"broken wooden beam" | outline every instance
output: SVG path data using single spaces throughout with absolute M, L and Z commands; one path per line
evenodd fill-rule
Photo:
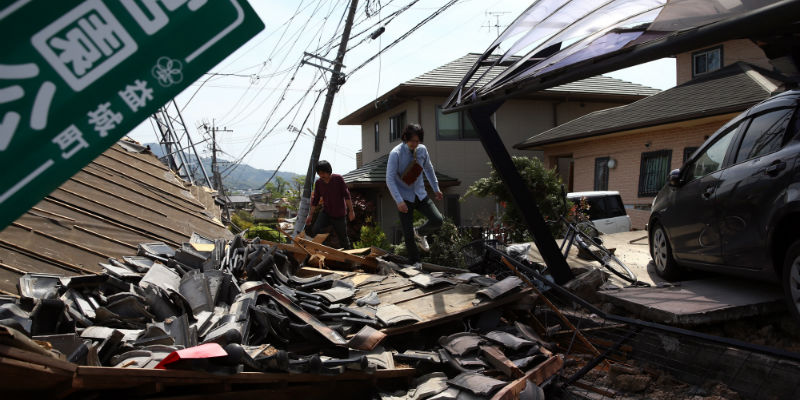
M 519 394 L 524 390 L 529 382 L 540 385 L 546 380 L 555 375 L 562 368 L 564 361 L 561 355 L 556 355 L 551 357 L 524 374 L 523 376 L 513 381 L 504 387 L 491 398 L 493 400 L 513 400 L 517 399 Z

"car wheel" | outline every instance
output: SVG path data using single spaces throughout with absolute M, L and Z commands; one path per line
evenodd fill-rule
M 786 255 L 783 267 L 783 287 L 789 311 L 797 320 L 800 320 L 800 240 L 793 243 L 789 248 Z
M 653 223 L 649 240 L 650 252 L 655 265 L 656 273 L 661 277 L 669 281 L 679 280 L 683 272 L 682 268 L 678 266 L 672 255 L 671 247 L 666 232 L 662 226 L 657 223 Z

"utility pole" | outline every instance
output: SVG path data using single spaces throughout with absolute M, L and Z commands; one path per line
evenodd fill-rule
M 341 71 L 353 22 L 357 7 L 358 0 L 351 0 L 350 7 L 344 28 L 336 59 L 332 62 L 333 66 L 332 75 L 327 89 L 325 102 L 323 108 L 308 168 L 303 191 L 294 228 L 293 236 L 297 236 L 303 229 L 309 212 L 311 192 L 316 172 L 316 165 L 319 159 L 335 94 L 344 82 L 344 75 Z M 326 61 L 318 56 L 309 55 Z
M 213 119 L 210 130 L 211 134 L 212 169 L 212 177 L 214 181 L 214 187 L 217 191 L 217 196 L 222 199 L 224 199 L 225 207 L 224 206 L 225 214 L 224 223 L 227 223 L 231 221 L 227 199 L 218 166 L 217 159 L 217 152 L 220 151 L 217 145 L 216 136 L 216 132 L 234 132 L 225 128 L 221 129 L 217 128 Z M 209 127 L 205 124 L 203 126 L 208 133 Z
M 234 132 L 226 128 L 221 129 L 216 127 L 214 120 L 212 120 L 212 124 L 210 129 L 212 136 L 211 148 L 212 154 L 212 174 L 213 176 L 215 189 L 218 191 L 218 195 L 225 196 L 224 188 L 221 175 L 219 171 L 217 160 L 217 153 L 219 150 L 216 139 L 216 134 L 219 130 L 219 132 Z M 207 126 L 205 126 L 206 130 L 209 130 Z

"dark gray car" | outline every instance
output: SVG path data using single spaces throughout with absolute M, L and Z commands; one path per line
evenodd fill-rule
M 718 130 L 691 156 L 681 168 L 670 173 L 668 184 L 659 192 L 654 202 L 648 226 L 651 253 L 658 275 L 669 280 L 679 279 L 684 267 L 725 273 L 761 280 L 781 282 L 792 313 L 800 319 L 800 143 L 798 111 L 800 91 L 794 90 L 777 95 L 745 111 Z

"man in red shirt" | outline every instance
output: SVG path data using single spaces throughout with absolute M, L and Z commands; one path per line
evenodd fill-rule
M 342 247 L 346 249 L 351 248 L 347 235 L 347 219 L 354 220 L 355 216 L 350 194 L 348 189 L 341 175 L 333 174 L 331 164 L 324 160 L 319 160 L 316 170 L 319 177 L 315 183 L 312 203 L 306 223 L 310 224 L 321 199 L 323 203 L 323 208 L 312 228 L 312 234 L 317 235 L 329 226 L 332 225 Z

